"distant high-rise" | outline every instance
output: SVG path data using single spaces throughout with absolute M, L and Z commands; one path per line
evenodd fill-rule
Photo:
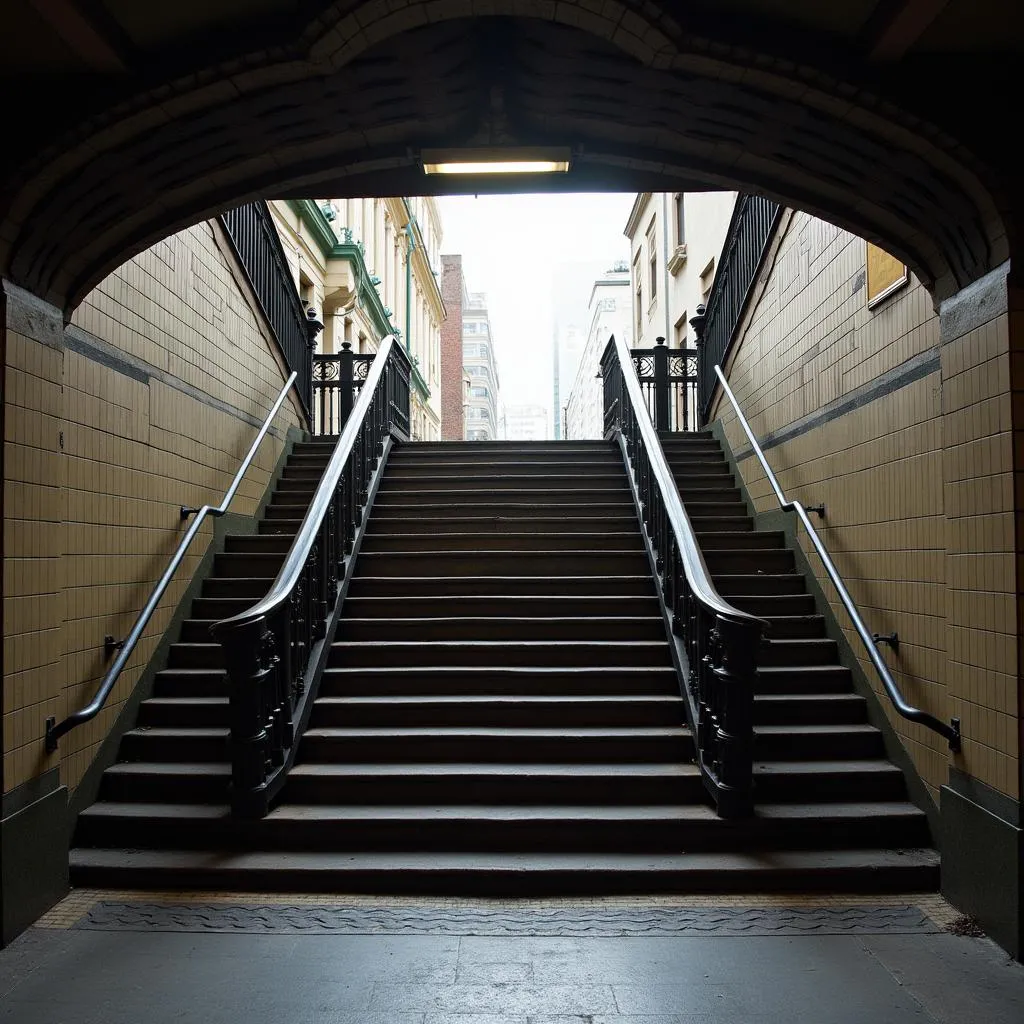
M 632 340 L 633 308 L 628 264 L 623 260 L 601 275 L 593 282 L 588 309 L 591 321 L 571 392 L 565 401 L 564 438 L 575 440 L 601 438 L 604 430 L 602 383 L 598 376 L 601 357 L 612 335 L 630 345 Z
M 557 265 L 552 276 L 553 353 L 552 396 L 553 400 L 552 421 L 554 439 L 562 439 L 565 407 L 568 401 L 587 339 L 589 322 L 588 301 L 594 282 L 608 265 L 600 261 L 581 261 Z
M 505 407 L 505 439 L 516 441 L 540 441 L 547 440 L 551 437 L 549 412 L 542 404 L 525 404 Z
M 498 440 L 499 434 L 499 377 L 485 295 L 481 293 L 469 293 L 462 310 L 463 324 L 463 366 L 469 378 L 469 392 L 466 410 L 466 439 L 472 441 Z

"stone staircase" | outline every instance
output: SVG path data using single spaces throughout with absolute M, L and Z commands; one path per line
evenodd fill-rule
M 884 756 L 880 735 L 870 725 L 780 536 L 754 532 L 716 442 L 699 434 L 665 444 L 712 573 L 727 599 L 773 621 L 756 702 L 757 814 L 745 821 L 720 821 L 705 799 L 639 526 L 618 448 L 607 442 L 401 444 L 389 458 L 313 714 L 282 797 L 262 821 L 237 821 L 228 815 L 225 679 L 207 626 L 266 591 L 326 462 L 328 446 L 297 446 L 256 537 L 229 541 L 135 729 L 123 738 L 121 763 L 108 770 L 99 802 L 81 815 L 71 865 L 76 884 L 345 891 L 490 893 L 929 889 L 939 881 L 923 813 L 907 802 L 902 774 Z

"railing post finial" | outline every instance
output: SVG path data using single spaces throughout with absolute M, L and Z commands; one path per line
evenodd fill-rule
M 705 426 L 705 389 L 703 385 L 705 374 L 703 369 L 705 333 L 707 318 L 707 312 L 705 304 L 701 303 L 696 306 L 696 315 L 690 318 L 689 323 L 694 330 L 697 359 L 697 405 L 696 416 L 699 426 Z

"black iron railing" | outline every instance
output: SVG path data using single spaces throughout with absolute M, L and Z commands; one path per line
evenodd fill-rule
M 333 354 L 314 354 L 312 365 L 313 378 L 311 419 L 314 435 L 327 436 L 337 435 L 350 415 L 355 400 L 367 377 L 374 354 L 353 354 L 350 342 L 343 342 L 341 352 Z
M 244 612 L 215 624 L 211 631 L 223 647 L 229 682 L 233 813 L 251 818 L 265 815 L 294 758 L 297 740 L 305 727 L 362 536 L 365 506 L 371 501 L 393 437 L 408 439 L 411 363 L 396 339 L 387 337 L 380 348 L 284 562 L 267 595 Z
M 654 563 L 661 602 L 675 641 L 674 651 L 693 732 L 700 772 L 721 817 L 740 817 L 752 813 L 753 737 L 753 705 L 757 658 L 764 622 L 727 604 L 715 589 L 665 457 L 626 344 L 612 337 L 601 359 L 607 437 L 617 438 L 628 468 L 636 503 L 641 515 L 648 549 Z
M 630 349 L 631 355 L 649 415 L 659 433 L 692 431 L 698 429 L 699 409 L 697 398 L 697 349 L 668 349 L 664 337 L 658 337 L 655 349 Z
M 697 310 L 700 324 L 697 329 L 700 416 L 702 424 L 707 422 L 717 383 L 714 366 L 724 365 L 760 267 L 782 210 L 779 204 L 759 196 L 740 194 L 736 203 L 705 311 Z
M 268 206 L 264 201 L 258 201 L 240 206 L 221 214 L 219 219 L 229 238 L 267 321 L 274 333 L 288 369 L 297 373 L 301 386 L 299 391 L 306 413 L 310 411 L 309 383 L 312 378 L 311 355 L 316 335 L 323 325 L 304 311 Z

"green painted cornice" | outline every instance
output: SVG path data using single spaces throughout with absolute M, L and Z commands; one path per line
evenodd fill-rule
M 346 240 L 340 241 L 332 225 L 316 202 L 308 199 L 288 200 L 289 205 L 308 229 L 321 250 L 325 260 L 345 260 L 352 264 L 355 278 L 358 306 L 368 314 L 381 338 L 398 333 L 390 319 L 390 311 L 385 307 L 378 291 L 371 281 L 372 276 L 366 265 L 362 244 L 351 240 L 351 231 L 345 230 L 343 236 Z M 411 379 L 425 402 L 430 396 L 430 389 L 416 365 L 412 364 Z
M 317 203 L 308 199 L 288 200 L 288 204 L 308 229 L 322 252 L 325 258 L 329 258 L 333 247 L 337 244 L 337 236 L 332 226 Z

